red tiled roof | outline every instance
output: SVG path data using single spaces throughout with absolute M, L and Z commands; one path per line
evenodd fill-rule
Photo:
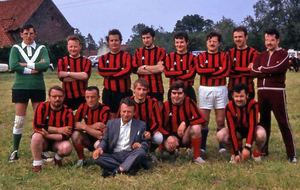
M 12 39 L 10 34 L 8 33 L 0 26 L 0 48 L 4 46 L 8 46 L 9 44 L 13 44 L 14 42 L 14 40 Z
M 9 0 L 7 1 L 0 1 L 0 47 L 6 46 L 14 43 L 13 39 L 9 33 L 9 31 L 13 31 L 18 29 L 19 28 L 29 20 L 32 15 L 39 7 L 44 0 Z
M 0 4 L 0 24 L 3 28 L 6 31 L 15 30 L 17 29 L 24 24 L 39 7 L 44 0 L 25 0 L 27 1 L 21 0 L 10 0 L 6 1 L 1 1 Z

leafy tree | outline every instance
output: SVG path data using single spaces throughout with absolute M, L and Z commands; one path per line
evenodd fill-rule
M 89 32 L 87 36 L 85 39 L 86 45 L 89 50 L 96 50 L 98 48 L 97 45 L 92 36 Z
M 177 21 L 174 30 L 174 32 L 184 31 L 189 33 L 198 32 L 207 31 L 211 29 L 213 25 L 213 21 L 209 19 L 205 19 L 197 14 L 193 14 L 195 15 L 187 15 L 182 18 L 182 19 Z
M 281 33 L 281 45 L 286 48 L 300 49 L 300 24 L 299 20 L 300 16 L 300 0 L 259 0 L 254 6 L 255 16 L 254 18 L 250 17 L 245 18 L 244 22 L 245 22 L 250 30 L 250 32 L 256 35 L 263 36 L 263 32 L 268 28 L 274 28 L 278 29 Z M 257 47 L 263 44 L 261 43 L 255 42 Z M 264 49 L 261 46 L 260 49 Z
M 214 27 L 215 31 L 219 32 L 222 36 L 222 47 L 224 50 L 228 50 L 230 48 L 234 45 L 232 39 L 232 32 L 236 25 L 233 21 L 233 20 L 228 18 L 222 17 L 222 19 L 216 23 Z

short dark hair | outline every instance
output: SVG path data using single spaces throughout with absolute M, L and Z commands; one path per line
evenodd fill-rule
M 246 27 L 242 26 L 237 26 L 239 27 L 235 27 L 233 30 L 233 34 L 235 32 L 243 32 L 246 37 L 248 34 Z
M 107 43 L 109 40 L 109 36 L 112 35 L 118 35 L 121 42 L 122 42 L 122 36 L 121 32 L 117 29 L 113 29 L 109 31 L 107 37 L 106 35 L 106 39 Z
M 155 32 L 153 28 L 148 27 L 144 28 L 141 32 L 141 36 L 144 35 L 148 34 L 148 33 L 153 37 L 155 37 Z
M 90 86 L 86 88 L 86 91 L 91 91 L 95 90 L 96 91 L 98 96 L 100 95 L 99 88 L 96 86 Z
M 233 92 L 239 93 L 243 90 L 245 90 L 245 92 L 248 96 L 248 86 L 245 84 L 242 83 L 234 85 L 232 92 L 233 95 Z
M 183 39 L 187 42 L 189 42 L 189 38 L 187 33 L 185 32 L 177 32 L 174 36 L 174 40 L 177 39 Z
M 74 41 L 78 41 L 81 45 L 81 40 L 79 36 L 77 35 L 71 35 L 67 37 L 67 42 L 71 40 Z
M 184 84 L 184 82 L 180 80 L 178 80 L 174 82 L 170 85 L 170 87 L 168 91 L 168 100 L 171 101 L 171 94 L 172 90 L 177 90 L 181 88 L 183 89 L 184 94 L 186 94 L 186 90 Z
M 134 100 L 129 97 L 127 97 L 123 98 L 120 102 L 120 108 L 122 104 L 124 104 L 131 107 L 133 106 L 135 109 L 135 104 Z
M 136 80 L 133 85 L 134 89 L 136 88 L 138 84 L 139 84 L 144 87 L 148 89 L 149 89 L 149 83 L 145 80 L 147 79 L 141 78 L 140 78 Z
M 219 42 L 223 41 L 222 40 L 222 35 L 220 33 L 216 32 L 210 32 L 206 37 L 206 41 L 212 38 L 213 37 L 217 37 Z
M 264 34 L 273 35 L 275 35 L 275 38 L 278 39 L 280 38 L 280 34 L 278 30 L 273 28 L 265 30 Z
M 24 25 L 20 28 L 20 32 L 23 33 L 25 29 L 26 30 L 29 30 L 31 27 L 34 31 L 35 33 L 36 31 L 33 25 L 31 24 L 26 24 Z
M 54 90 L 61 91 L 64 95 L 65 93 L 65 92 L 63 88 L 60 86 L 56 85 L 51 87 L 50 87 L 48 91 L 48 96 L 50 96 L 52 90 Z

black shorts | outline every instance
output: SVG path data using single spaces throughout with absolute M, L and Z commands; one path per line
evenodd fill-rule
M 115 92 L 104 88 L 103 90 L 102 97 L 102 101 L 105 105 L 109 106 L 111 112 L 113 113 L 117 113 L 118 111 L 120 102 L 123 98 L 132 96 L 132 94 L 133 94 L 131 90 L 127 92 L 123 93 L 119 92 Z
M 236 129 L 237 136 L 241 138 L 242 139 L 247 138 L 249 130 L 246 128 L 238 128 L 240 129 Z
M 154 98 L 159 101 L 163 103 L 164 95 L 163 93 L 155 93 L 151 92 L 153 93 L 149 92 L 148 95 L 153 98 Z
M 185 90 L 186 91 L 186 95 L 192 99 L 192 101 L 193 99 L 196 104 L 197 102 L 197 100 L 195 91 L 193 87 L 191 86 L 187 86 Z
M 12 102 L 15 103 L 28 103 L 29 99 L 31 99 L 31 102 L 38 103 L 36 102 L 41 102 L 45 101 L 46 97 L 46 95 L 45 90 L 38 90 L 34 89 L 30 90 L 20 89 L 12 89 Z
M 75 98 L 71 99 L 67 98 L 64 99 L 64 104 L 68 106 L 67 107 L 73 110 L 77 110 L 80 105 L 81 104 L 85 102 L 85 97 L 78 97 L 80 98 Z
M 95 150 L 94 145 L 95 143 L 98 139 L 86 133 L 82 133 L 85 139 L 88 140 L 87 145 L 86 143 L 86 147 L 89 151 L 93 151 Z

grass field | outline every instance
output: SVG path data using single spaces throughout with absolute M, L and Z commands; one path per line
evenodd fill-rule
M 208 189 L 300 189 L 300 163 L 296 164 L 291 164 L 287 162 L 283 142 L 275 120 L 272 120 L 272 131 L 270 143 L 270 155 L 260 163 L 249 161 L 245 163 L 237 165 L 228 164 L 229 156 L 225 157 L 220 157 L 217 152 L 217 145 L 214 134 L 215 128 L 215 124 L 211 120 L 208 147 L 208 159 L 206 164 L 199 166 L 192 163 L 188 160 L 183 158 L 178 160 L 174 163 L 159 163 L 157 167 L 149 171 L 140 171 L 137 176 L 127 176 L 123 175 L 113 178 L 102 178 L 99 167 L 95 166 L 91 166 L 80 169 L 73 168 L 76 156 L 74 151 L 70 157 L 64 159 L 64 166 L 60 168 L 53 167 L 53 163 L 45 163 L 42 173 L 36 174 L 31 172 L 32 157 L 30 151 L 30 136 L 32 132 L 32 110 L 30 106 L 28 110 L 25 131 L 21 142 L 20 153 L 20 160 L 12 164 L 7 163 L 7 159 L 12 147 L 11 141 L 12 137 L 12 127 L 14 116 L 14 106 L 11 102 L 11 88 L 14 78 L 14 74 L 2 73 L 0 76 L 0 189 L 96 189 Z M 287 78 L 287 95 L 289 115 L 295 138 L 296 146 L 300 147 L 299 138 L 300 140 L 300 87 L 300 78 L 298 73 L 288 73 Z M 48 72 L 45 76 L 46 85 L 49 87 L 55 84 L 60 84 L 54 72 Z M 89 85 L 96 85 L 102 89 L 102 80 L 94 70 Z M 196 82 L 195 89 L 198 89 L 198 82 Z

